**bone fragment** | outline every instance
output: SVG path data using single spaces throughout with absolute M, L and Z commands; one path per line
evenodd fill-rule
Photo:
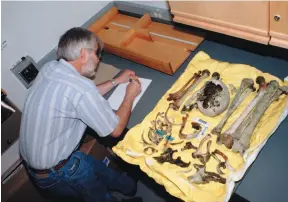
M 181 147 L 181 151 L 192 149 L 197 149 L 197 147 L 196 147 L 190 142 L 186 142 L 185 146 L 182 148 Z
M 207 150 L 204 154 L 204 152 L 202 152 L 202 148 L 205 141 L 211 138 L 211 135 L 209 134 L 203 138 L 200 143 L 196 151 L 192 153 L 192 157 L 194 158 L 198 158 L 199 159 L 201 163 L 205 165 L 209 160 L 211 156 L 210 149 L 210 147 L 212 142 L 210 139 L 207 143 Z
M 224 174 L 221 169 L 222 167 L 222 169 L 226 169 L 226 168 L 231 171 L 235 171 L 235 170 L 229 163 L 228 158 L 224 153 L 217 149 L 215 149 L 211 154 L 214 159 L 218 161 L 219 164 L 217 165 L 216 169 L 218 173 L 222 175 L 223 174 Z M 217 154 L 221 156 L 224 160 L 225 161 L 221 161 L 217 156 Z
M 195 169 L 196 167 L 197 172 L 193 175 L 187 178 L 190 183 L 201 184 L 206 184 L 212 181 L 217 182 L 224 184 L 226 183 L 226 179 L 217 174 L 213 172 L 207 172 L 206 170 L 206 166 L 195 164 L 194 165 Z
M 182 122 L 181 127 L 179 131 L 179 137 L 180 139 L 184 139 L 188 140 L 194 138 L 195 138 L 200 134 L 201 130 L 196 130 L 192 133 L 186 134 L 183 133 L 183 131 L 185 127 L 187 120 L 189 116 L 187 113 L 186 116 L 182 117 Z M 199 126 L 201 127 L 200 124 Z
M 156 133 L 151 127 L 148 133 L 148 137 L 150 141 L 154 144 L 158 145 L 163 139 L 164 138 L 156 134 Z
M 182 123 L 175 123 L 171 121 L 169 116 L 168 115 L 169 110 L 172 108 L 173 108 L 174 104 L 173 106 L 173 103 L 170 103 L 168 107 L 165 112 L 165 119 L 168 124 L 173 125 L 177 125 L 175 126 L 180 125 L 182 125 Z
M 153 157 L 153 158 L 158 161 L 157 162 L 161 164 L 167 162 L 184 168 L 189 167 L 189 166 L 191 162 L 187 163 L 181 160 L 181 157 L 177 157 L 176 159 L 173 159 L 173 153 L 177 152 L 177 150 L 174 150 L 170 148 L 167 148 L 161 155 L 157 157 Z
M 147 142 L 144 138 L 144 132 L 143 130 L 141 137 L 143 146 L 150 145 L 151 145 L 151 144 Z
M 144 153 L 148 155 L 152 155 L 154 153 L 158 152 L 158 150 L 150 146 L 148 147 L 147 147 L 144 149 Z

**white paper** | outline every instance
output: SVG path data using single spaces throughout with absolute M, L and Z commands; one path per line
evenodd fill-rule
M 128 81 L 127 83 L 121 84 L 119 84 L 115 90 L 109 98 L 108 101 L 113 110 L 118 110 L 124 98 L 126 92 L 126 88 L 129 83 Z M 132 108 L 132 111 L 136 105 L 146 90 L 147 88 L 150 84 L 152 80 L 149 79 L 139 78 L 139 80 L 141 84 L 141 93 L 135 98 Z

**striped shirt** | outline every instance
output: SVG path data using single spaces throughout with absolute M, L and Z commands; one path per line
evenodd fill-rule
M 30 89 L 24 105 L 22 115 L 19 145 L 21 154 L 25 161 L 32 167 L 36 169 L 45 169 L 50 168 L 56 165 L 62 160 L 67 158 L 79 144 L 87 125 L 97 132 L 99 136 L 103 137 L 109 135 L 116 127 L 119 121 L 118 116 L 114 113 L 107 100 L 102 97 L 93 81 L 80 75 L 72 65 L 61 59 L 60 61 L 52 61 L 43 66 L 33 85 Z

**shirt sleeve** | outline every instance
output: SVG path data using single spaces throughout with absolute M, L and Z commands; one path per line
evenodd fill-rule
M 83 94 L 76 108 L 77 108 L 77 113 L 79 117 L 83 122 L 94 130 L 99 136 L 103 137 L 107 136 L 112 133 L 118 124 L 119 122 L 119 118 L 113 111 L 108 101 L 101 96 L 97 88 L 95 87 Z

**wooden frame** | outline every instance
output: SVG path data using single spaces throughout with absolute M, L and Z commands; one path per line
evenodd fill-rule
M 188 57 L 193 50 L 203 41 L 203 37 L 177 30 L 172 26 L 152 21 L 150 15 L 146 14 L 140 18 L 133 17 L 125 15 L 119 13 L 116 7 L 113 7 L 98 20 L 91 24 L 88 29 L 99 36 L 104 43 L 104 49 L 108 52 L 147 66 L 170 75 L 174 74 L 180 66 Z

